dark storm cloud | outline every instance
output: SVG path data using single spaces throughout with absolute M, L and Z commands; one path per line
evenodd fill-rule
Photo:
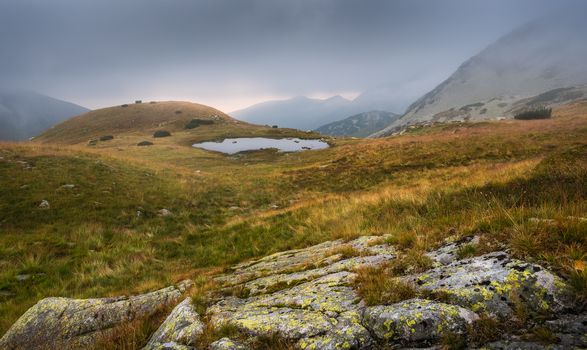
M 229 109 L 267 97 L 322 94 L 342 92 L 359 92 L 383 86 L 398 88 L 398 98 L 406 103 L 435 85 L 467 58 L 497 38 L 526 21 L 581 2 L 568 1 L 524 0 L 479 1 L 473 0 L 418 0 L 390 1 L 302 0 L 298 1 L 260 0 L 206 1 L 164 0 L 0 0 L 0 85 L 32 89 L 92 107 L 108 105 L 135 98 L 172 98 L 198 100 Z

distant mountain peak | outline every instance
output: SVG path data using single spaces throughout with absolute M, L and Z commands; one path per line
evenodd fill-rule
M 374 110 L 374 111 L 365 112 L 351 116 L 342 120 L 330 123 L 317 128 L 316 131 L 326 135 L 335 136 L 365 137 L 384 128 L 398 118 L 399 115 L 391 112 Z

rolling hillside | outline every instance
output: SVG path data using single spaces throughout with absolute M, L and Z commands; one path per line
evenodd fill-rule
M 187 102 L 166 101 L 168 102 L 153 102 L 116 106 L 92 111 L 72 118 L 50 128 L 35 138 L 35 142 L 48 143 L 77 144 L 85 144 L 92 140 L 97 141 L 96 146 L 104 147 L 136 144 L 143 140 L 153 141 L 153 134 L 157 131 L 168 131 L 172 136 L 158 139 L 157 142 L 167 144 L 172 143 L 188 145 L 198 140 L 209 140 L 228 137 L 274 135 L 279 136 L 286 135 L 297 136 L 301 134 L 297 131 L 285 129 L 276 129 L 269 127 L 255 125 L 239 121 L 214 108 L 199 104 Z M 100 137 L 110 136 L 114 138 L 106 142 L 100 142 Z

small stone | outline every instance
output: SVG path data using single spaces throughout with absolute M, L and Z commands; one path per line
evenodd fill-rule
M 165 217 L 174 215 L 172 213 L 172 212 L 167 209 L 164 208 L 158 211 L 158 216 Z
M 136 217 L 139 218 L 143 216 L 144 215 L 142 211 L 138 210 L 136 213 Z
M 65 184 L 61 186 L 61 188 L 68 189 L 72 189 L 76 186 L 73 184 Z
M 31 278 L 31 275 L 29 274 L 20 274 L 15 276 L 16 280 L 20 281 L 22 281 L 20 282 L 25 281 Z
M 0 290 L 0 297 L 5 297 L 9 298 L 10 297 L 15 296 L 15 294 L 9 291 Z
M 42 200 L 38 207 L 38 208 L 43 209 L 49 209 L 50 207 L 50 203 L 46 200 Z

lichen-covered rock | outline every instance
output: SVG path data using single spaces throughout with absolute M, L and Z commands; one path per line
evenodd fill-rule
M 267 276 L 275 276 L 279 274 L 289 274 L 329 266 L 343 258 L 335 250 L 346 244 L 364 255 L 369 256 L 381 255 L 393 258 L 395 250 L 387 244 L 375 244 L 382 239 L 378 236 L 364 236 L 345 243 L 343 240 L 330 241 L 302 249 L 298 249 L 281 252 L 270 255 L 261 259 L 236 265 L 230 273 L 216 278 L 216 280 L 226 286 L 232 286 Z
M 153 344 L 145 348 L 145 349 L 154 350 L 195 350 L 195 348 L 194 347 L 176 343 L 177 342 L 167 342 L 165 343 L 159 343 Z
M 464 334 L 467 330 L 467 326 L 478 319 L 478 315 L 462 307 L 421 299 L 412 299 L 392 305 L 384 305 L 365 308 L 363 323 L 381 340 L 404 344 L 430 344 L 440 339 L 443 334 L 450 333 Z
M 223 338 L 221 339 L 216 341 L 211 344 L 210 345 L 209 350 L 249 350 L 249 348 L 244 345 L 241 344 L 228 338 Z
M 245 333 L 254 336 L 276 334 L 287 339 L 297 341 L 301 348 L 329 349 L 364 348 L 372 341 L 369 333 L 361 324 L 361 312 L 362 304 L 355 291 L 350 284 L 356 274 L 347 271 L 343 271 L 321 277 L 315 280 L 269 294 L 257 296 L 246 299 L 228 298 L 209 308 L 208 312 L 212 324 L 217 327 L 223 324 L 230 324 L 235 326 Z
M 517 340 L 505 340 L 493 342 L 485 345 L 480 349 L 487 350 L 562 350 L 573 349 L 563 345 L 555 344 L 545 344 L 534 342 L 523 341 Z
M 180 290 L 174 286 L 146 294 L 128 297 L 93 299 L 48 298 L 42 300 L 25 312 L 0 340 L 0 349 L 31 349 L 45 347 L 49 348 L 86 349 L 89 345 L 94 343 L 102 336 L 106 336 L 114 327 L 141 317 L 152 315 L 163 307 L 176 304 L 181 295 Z
M 177 305 L 166 319 L 151 337 L 145 349 L 156 349 L 159 345 L 172 342 L 179 344 L 179 345 L 194 346 L 198 337 L 204 332 L 204 325 L 201 321 L 199 316 L 191 304 L 191 298 L 187 297 L 184 301 Z
M 250 295 L 256 295 L 266 293 L 271 290 L 279 289 L 280 287 L 289 287 L 327 275 L 351 269 L 364 265 L 377 265 L 393 259 L 395 255 L 389 254 L 382 254 L 380 255 L 355 257 L 338 261 L 324 267 L 311 269 L 303 271 L 290 273 L 283 273 L 261 277 L 245 283 L 244 287 L 249 291 Z
M 533 313 L 553 314 L 563 311 L 570 306 L 570 290 L 563 280 L 538 265 L 526 263 L 512 258 L 505 252 L 495 252 L 474 258 L 458 260 L 445 266 L 438 267 L 418 275 L 406 278 L 411 282 L 415 283 L 421 289 L 440 292 L 452 303 L 469 308 L 476 312 L 484 312 L 502 318 L 510 318 L 516 305 L 522 305 L 528 312 Z
M 436 266 L 448 265 L 458 259 L 458 252 L 461 247 L 468 244 L 474 245 L 478 244 L 480 240 L 478 236 L 470 236 L 460 239 L 457 241 L 446 244 L 438 249 L 427 253 L 426 255 L 432 259 Z
M 555 336 L 555 337 L 559 339 L 561 345 L 568 347 L 587 348 L 587 314 L 574 315 L 572 314 L 562 316 L 559 318 L 552 320 L 545 321 L 545 327 L 551 330 Z

